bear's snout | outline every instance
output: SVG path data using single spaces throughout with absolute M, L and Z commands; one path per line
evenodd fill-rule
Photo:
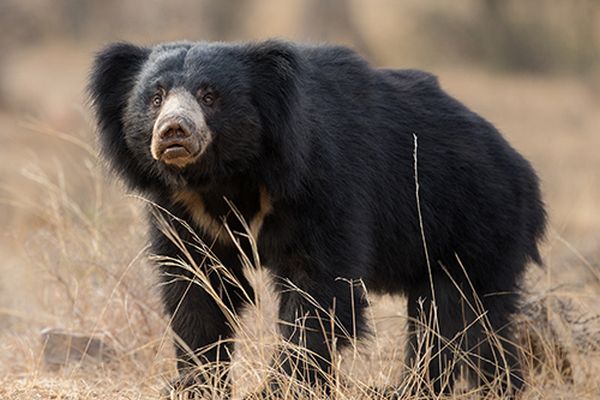
M 151 146 L 151 151 L 153 158 L 166 164 L 181 168 L 197 160 L 209 143 L 211 135 L 206 125 L 202 110 L 192 95 L 184 89 L 174 91 L 167 96 L 156 119 L 153 130 Z
M 168 116 L 163 119 L 157 127 L 157 134 L 161 140 L 172 138 L 185 138 L 189 137 L 194 129 L 193 124 L 183 116 L 173 115 L 175 116 Z

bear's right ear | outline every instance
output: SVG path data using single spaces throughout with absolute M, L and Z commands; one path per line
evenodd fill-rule
M 108 46 L 97 54 L 94 61 L 88 87 L 88 92 L 98 125 L 100 142 L 104 155 L 111 163 L 114 170 L 125 178 L 129 186 L 143 186 L 144 176 L 137 163 L 126 145 L 123 130 L 123 118 L 130 94 L 135 84 L 135 79 L 149 56 L 151 49 L 141 47 L 126 43 L 116 43 Z

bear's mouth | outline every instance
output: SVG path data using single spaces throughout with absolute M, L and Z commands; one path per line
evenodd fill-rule
M 161 155 L 161 159 L 164 160 L 174 159 L 182 157 L 188 157 L 191 155 L 189 150 L 185 146 L 178 144 L 174 144 L 169 146 L 164 149 Z
M 184 143 L 178 142 L 159 146 L 158 156 L 157 159 L 168 165 L 182 168 L 196 160 L 200 154 L 200 147 L 191 141 L 188 143 Z

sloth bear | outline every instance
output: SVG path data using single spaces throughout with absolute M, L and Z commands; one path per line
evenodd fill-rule
M 163 297 L 175 333 L 182 339 L 177 346 L 179 372 L 184 378 L 194 362 L 229 361 L 230 350 L 210 345 L 233 335 L 229 317 L 214 295 L 236 313 L 254 296 L 244 274 L 239 250 L 249 243 L 223 229 L 225 222 L 233 232 L 243 231 L 242 217 L 252 234 L 261 263 L 274 275 L 280 298 L 280 329 L 287 341 L 307 347 L 318 365 L 301 374 L 300 360 L 289 354 L 279 365 L 286 372 L 311 381 L 321 380 L 330 367 L 332 340 L 338 348 L 366 332 L 364 287 L 373 292 L 405 295 L 408 299 L 408 363 L 425 365 L 424 382 L 437 393 L 450 391 L 458 369 L 469 371 L 472 384 L 484 387 L 495 378 L 505 392 L 515 393 L 523 384 L 510 321 L 518 306 L 520 280 L 528 262 L 541 263 L 537 245 L 543 236 L 546 218 L 537 177 L 530 164 L 488 122 L 445 93 L 434 76 L 421 71 L 375 68 L 350 49 L 331 45 L 304 45 L 272 40 L 255 43 L 176 42 L 147 47 L 118 42 L 102 50 L 95 59 L 89 85 L 102 151 L 114 170 L 129 186 L 192 227 L 174 224 L 185 249 L 175 243 L 154 218 L 150 224 L 152 253 L 182 260 L 188 252 L 216 289 L 211 293 L 202 285 L 191 285 L 192 271 L 172 262 L 161 263 Z M 194 244 L 192 229 L 240 285 L 213 272 L 214 262 Z M 437 332 L 429 342 L 420 344 L 427 322 Z M 327 310 L 334 310 L 336 325 L 332 326 Z M 303 317 L 305 330 L 293 325 Z M 448 379 L 440 378 L 449 369 Z

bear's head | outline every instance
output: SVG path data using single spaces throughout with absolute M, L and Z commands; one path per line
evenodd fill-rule
M 89 91 L 98 124 L 102 150 L 114 169 L 133 188 L 144 191 L 177 189 L 182 186 L 205 187 L 237 174 L 259 174 L 274 191 L 283 189 L 303 167 L 302 148 L 306 140 L 297 131 L 301 125 L 297 114 L 302 64 L 301 58 L 292 45 L 277 40 L 252 44 L 195 43 L 185 42 L 163 44 L 148 48 L 125 43 L 111 44 L 96 56 L 90 80 Z

